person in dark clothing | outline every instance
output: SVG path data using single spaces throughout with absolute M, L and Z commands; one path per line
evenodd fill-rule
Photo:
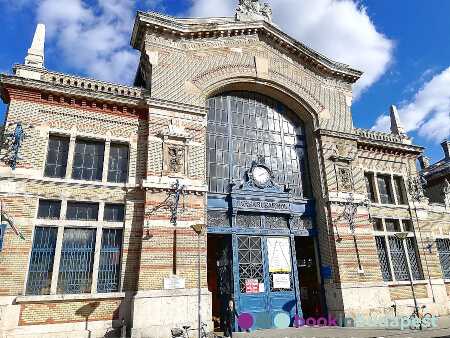
M 228 307 L 226 311 L 225 322 L 225 331 L 224 333 L 225 337 L 232 337 L 232 332 L 234 332 L 235 324 L 235 317 L 238 318 L 238 314 L 234 307 L 234 303 L 231 299 L 228 304 Z

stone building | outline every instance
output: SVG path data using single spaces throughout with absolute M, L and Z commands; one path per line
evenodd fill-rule
M 450 276 L 449 248 L 450 210 L 447 204 L 431 205 L 423 195 L 416 161 L 425 148 L 414 145 L 402 127 L 395 107 L 391 107 L 391 134 L 355 128 L 351 119 L 352 85 L 363 73 L 331 60 L 285 34 L 272 21 L 271 8 L 256 1 L 241 1 L 235 18 L 180 19 L 153 12 L 138 12 L 131 38 L 131 46 L 142 53 L 133 87 L 50 71 L 44 67 L 44 25 L 39 25 L 24 63 L 14 66 L 14 75 L 0 74 L 1 98 L 8 108 L 1 138 L 0 191 L 5 218 L 13 222 L 25 239 L 15 236 L 11 227 L 2 226 L 2 248 L 0 254 L 0 333 L 4 336 L 101 336 L 123 322 L 133 337 L 170 337 L 170 327 L 197 326 L 198 269 L 201 273 L 202 319 L 211 329 L 222 321 L 225 306 L 232 297 L 240 313 L 261 314 L 318 317 L 325 315 L 395 316 L 391 301 L 395 301 L 397 314 L 406 315 L 413 300 L 407 273 L 411 267 L 416 299 L 435 315 L 449 314 Z M 197 235 L 190 227 L 196 224 L 208 225 L 201 235 L 201 265 L 197 264 Z M 401 231 L 409 233 L 404 243 L 393 235 Z

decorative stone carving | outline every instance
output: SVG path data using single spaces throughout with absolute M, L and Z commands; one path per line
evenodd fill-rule
M 409 187 L 409 193 L 413 201 L 421 202 L 424 198 L 425 200 L 424 192 L 424 188 L 427 184 L 427 182 L 423 176 L 417 176 L 409 175 L 408 179 Z
M 169 158 L 168 162 L 169 168 L 172 172 L 177 172 L 177 173 L 181 171 L 183 165 L 184 151 L 184 147 L 177 147 L 169 146 L 168 149 Z
M 261 6 L 259 0 L 239 0 L 239 6 L 236 11 L 236 20 L 241 21 L 255 21 L 264 20 L 272 23 L 273 18 L 273 14 L 269 3 L 264 3 L 264 6 Z
M 164 143 L 164 175 L 172 174 L 179 175 L 184 175 L 186 171 L 185 170 L 185 158 L 186 150 L 184 145 L 178 144 Z
M 337 168 L 339 183 L 340 188 L 343 190 L 347 190 L 347 191 L 352 189 L 352 183 L 351 172 L 349 168 L 345 168 L 341 167 L 342 168 Z

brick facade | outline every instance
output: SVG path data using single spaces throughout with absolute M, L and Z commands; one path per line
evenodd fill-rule
M 5 319 L 0 319 L 0 334 L 26 335 L 34 331 L 17 327 L 48 325 L 50 335 L 65 330 L 56 324 L 73 323 L 73 330 L 84 330 L 83 323 L 88 321 L 105 322 L 92 334 L 100 336 L 123 319 L 133 330 L 134 336 L 168 336 L 168 326 L 195 325 L 198 272 L 197 236 L 189 226 L 206 223 L 207 192 L 206 179 L 206 99 L 228 90 L 250 90 L 270 96 L 288 106 L 304 120 L 321 266 L 331 268 L 331 276 L 323 279 L 326 305 L 330 314 L 345 312 L 346 316 L 389 313 L 392 299 L 405 306 L 411 302 L 410 288 L 402 281 L 384 281 L 376 244 L 376 236 L 390 236 L 373 230 L 372 218 L 411 222 L 422 279 L 415 282 L 416 297 L 437 315 L 449 314 L 450 286 L 444 279 L 436 246 L 427 247 L 438 238 L 448 238 L 450 227 L 450 210 L 442 205 L 431 205 L 424 199 L 413 201 L 408 188 L 409 179 L 418 173 L 416 159 L 425 150 L 398 136 L 354 128 L 351 116 L 351 86 L 362 73 L 315 54 L 268 23 L 218 22 L 217 28 L 205 27 L 205 21 L 192 19 L 189 27 L 181 20 L 139 11 L 132 37 L 132 46 L 141 52 L 140 71 L 145 79 L 147 89 L 109 83 L 22 65 L 16 65 L 15 75 L 0 75 L 0 88 L 3 100 L 8 106 L 0 151 L 0 195 L 4 208 L 25 237 L 23 242 L 8 227 L 0 254 L 0 297 L 8 306 L 0 306 Z M 119 289 L 110 295 L 94 292 L 64 297 L 56 292 L 59 278 L 54 270 L 49 295 L 26 295 L 28 274 L 34 233 L 37 226 L 57 227 L 60 244 L 63 229 L 74 227 L 94 229 L 99 232 L 106 228 L 123 229 Z M 102 181 L 72 180 L 74 146 L 78 140 L 94 140 L 106 146 Z M 355 203 L 369 198 L 364 174 L 389 178 L 390 183 L 399 178 L 404 202 L 394 193 L 392 203 L 381 203 L 378 188 L 376 200 L 370 207 L 360 206 L 354 215 L 355 233 L 349 232 L 349 221 L 342 217 L 352 193 Z M 61 178 L 45 177 L 44 172 L 48 151 L 49 138 L 54 136 L 69 139 L 67 174 Z M 123 183 L 108 182 L 106 172 L 110 163 L 106 155 L 114 144 L 126 145 L 128 150 L 127 180 Z M 75 221 L 66 219 L 65 208 L 72 201 L 99 204 L 98 221 Z M 204 318 L 211 318 L 211 295 L 207 288 L 207 235 L 201 235 L 201 284 L 204 296 Z M 27 135 L 20 147 L 20 159 L 15 170 L 11 169 L 11 134 L 19 121 Z M 39 200 L 61 200 L 60 220 L 38 219 Z M 104 209 L 107 204 L 124 204 L 125 219 L 112 225 L 104 219 Z M 175 228 L 173 209 L 166 201 L 172 201 L 176 179 L 184 188 L 179 204 L 177 223 Z M 164 288 L 164 278 L 184 278 L 184 290 L 168 290 Z M 179 313 L 177 318 L 161 318 L 150 313 L 153 308 Z M 172 26 L 168 32 L 164 20 L 169 20 Z M 55 254 L 58 258 L 62 249 L 57 247 Z M 176 148 L 176 155 L 170 154 L 170 148 Z M 99 266 L 98 258 L 94 258 L 94 266 Z

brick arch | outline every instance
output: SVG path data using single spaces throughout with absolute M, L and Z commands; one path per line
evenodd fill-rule
M 202 90 L 205 99 L 213 96 L 222 92 L 236 90 L 244 90 L 257 92 L 268 96 L 281 102 L 294 111 L 307 124 L 312 123 L 314 127 L 318 126 L 318 115 L 320 112 L 316 107 L 312 106 L 302 97 L 293 91 L 277 83 L 256 78 L 244 77 L 234 77 L 215 82 L 204 88 Z
M 264 79 L 257 76 L 255 64 L 228 64 L 212 68 L 203 72 L 192 78 L 190 82 L 195 85 L 205 98 L 208 98 L 224 91 L 231 90 L 243 90 L 256 91 L 260 93 L 274 98 L 285 104 L 295 111 L 296 111 L 305 122 L 312 119 L 315 125 L 318 121 L 317 116 L 326 109 L 322 102 L 309 90 L 293 77 L 271 69 L 269 69 L 268 79 Z

